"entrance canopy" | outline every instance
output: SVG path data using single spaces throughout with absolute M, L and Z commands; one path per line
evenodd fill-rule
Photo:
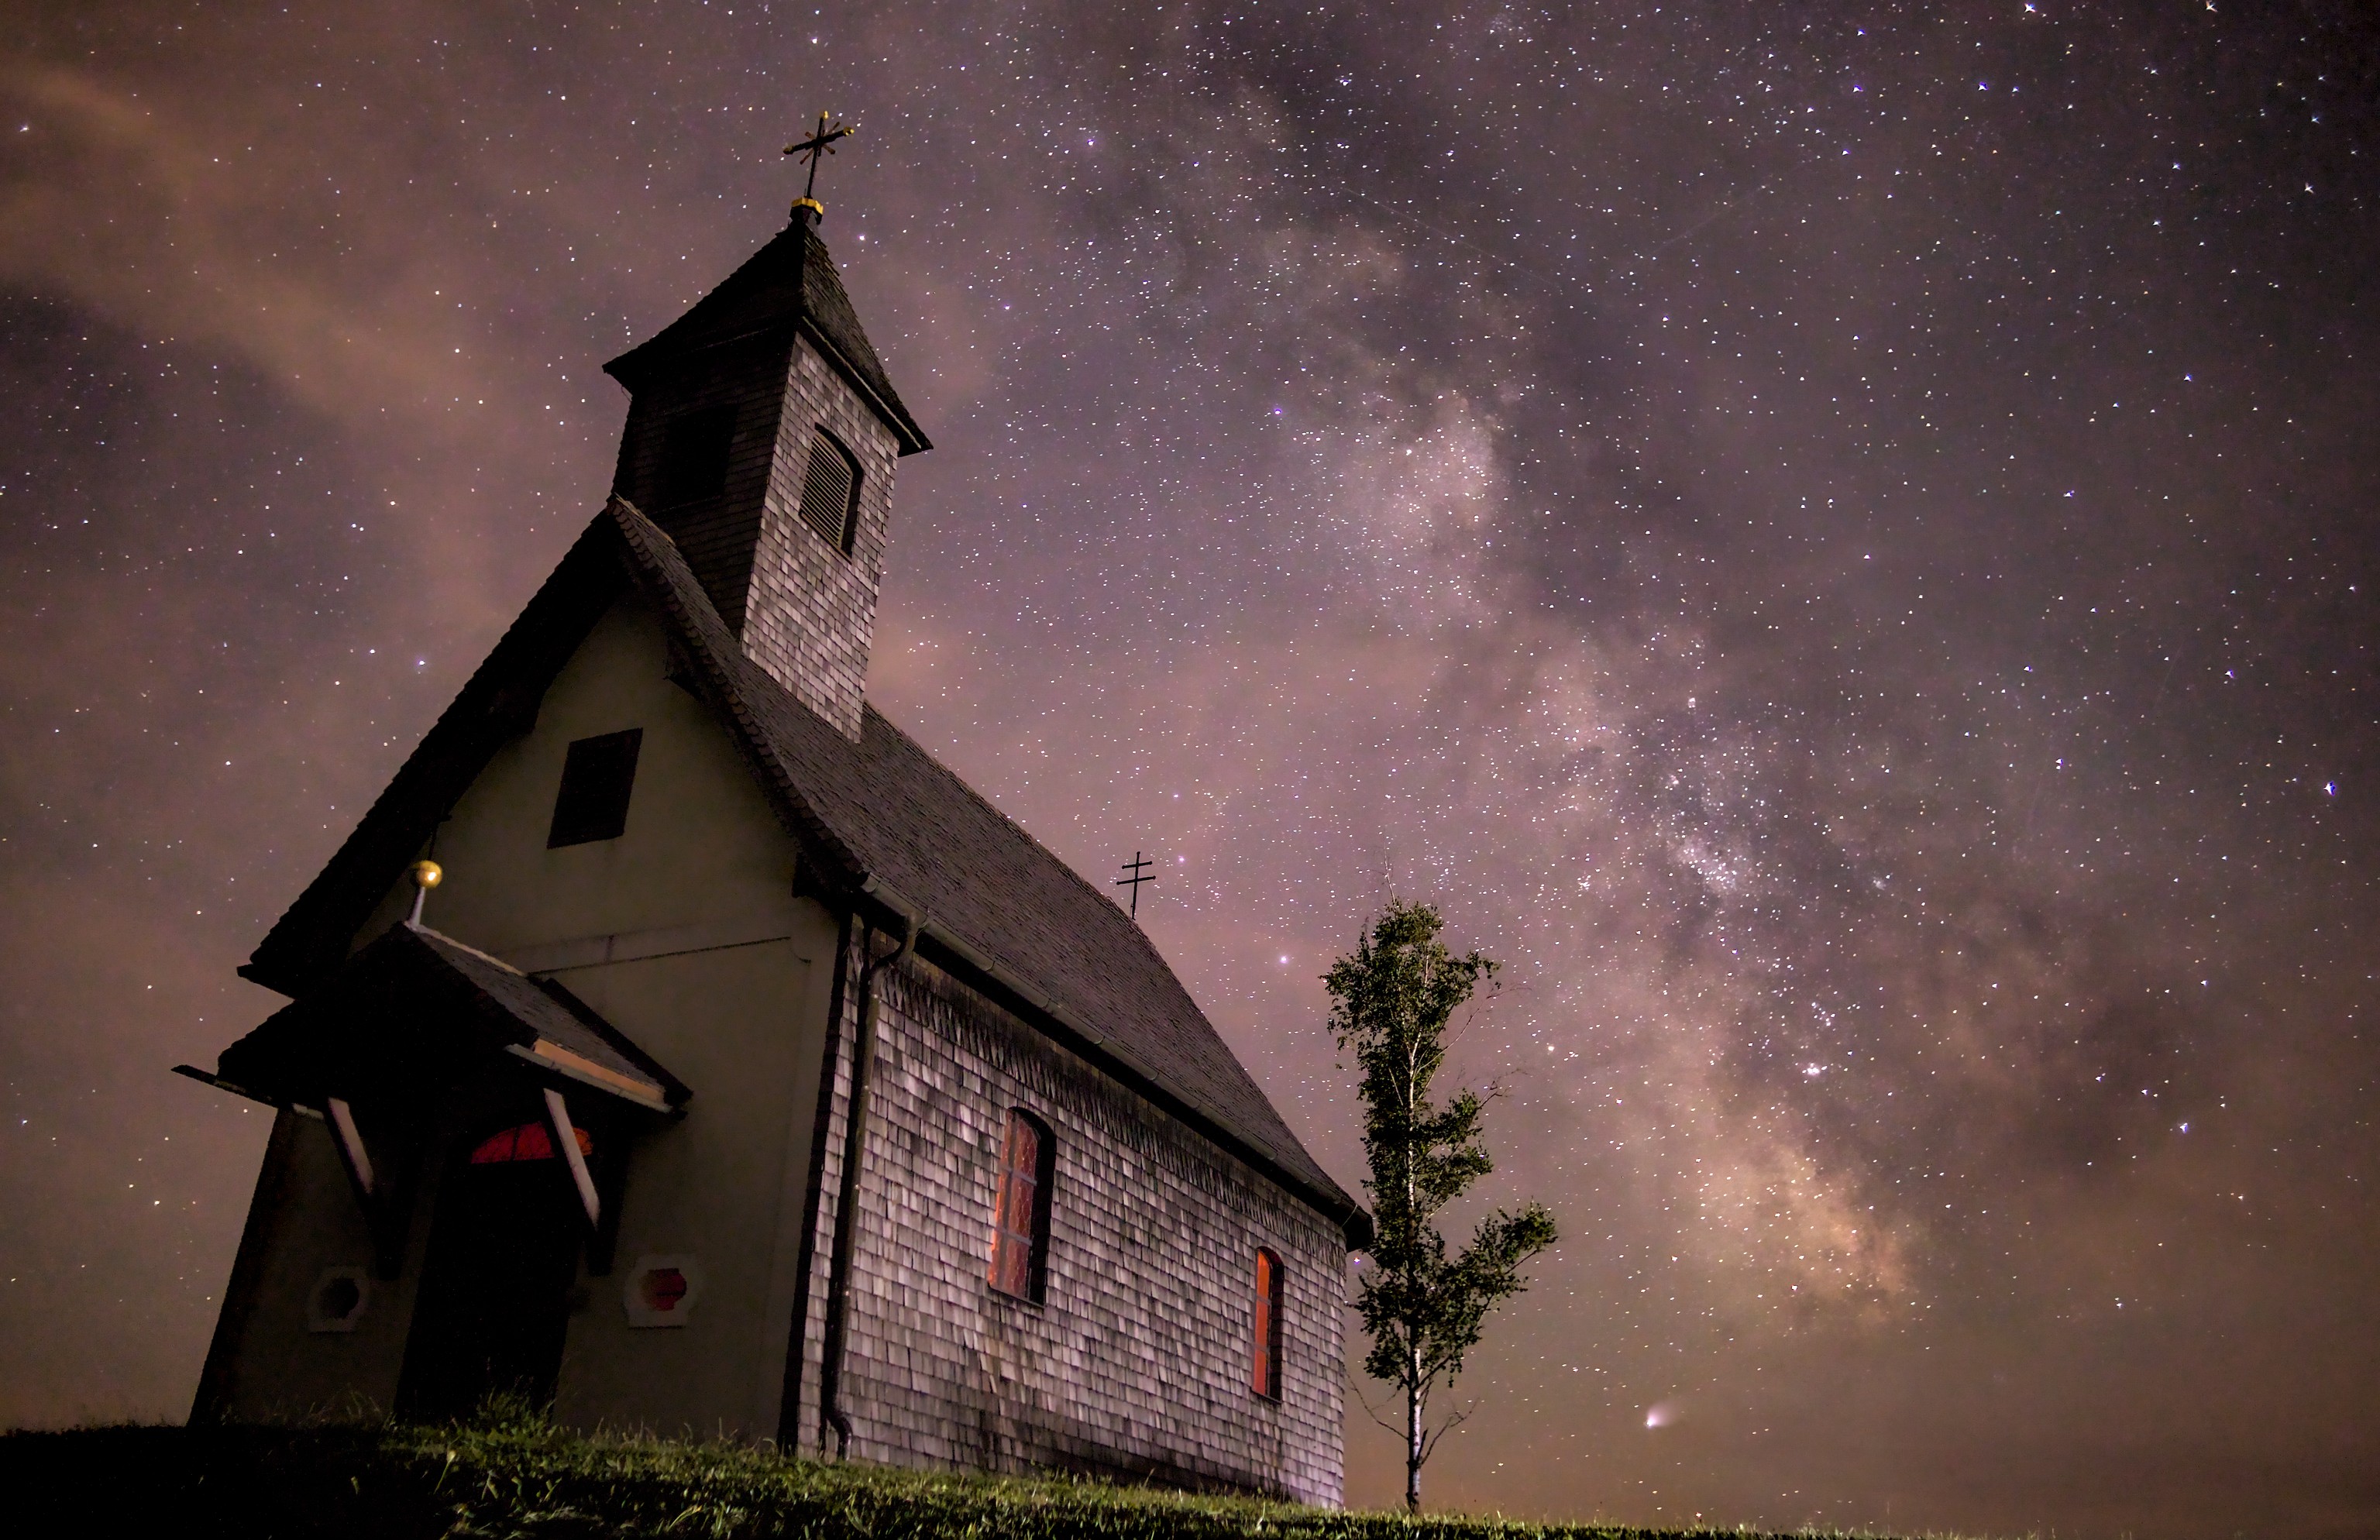
M 676 1115 L 691 1097 L 685 1085 L 559 983 L 535 978 L 426 927 L 402 923 L 355 954 L 324 985 L 278 1012 L 222 1052 L 216 1076 L 199 1076 L 272 1103 L 322 1109 L 332 1098 L 401 1101 L 431 1097 L 481 1069 L 516 1060 L 655 1114 Z
M 403 1260 L 414 1182 L 437 1110 L 452 1091 L 516 1114 L 542 1107 L 538 1122 L 507 1129 L 516 1162 L 525 1135 L 568 1170 L 555 1195 L 574 1194 L 591 1233 L 589 1271 L 608 1272 L 625 1170 L 622 1145 L 633 1123 L 678 1115 L 691 1096 L 686 1085 L 563 986 L 536 978 L 434 930 L 407 921 L 351 956 L 318 988 L 273 1015 L 222 1053 L 216 1075 L 181 1065 L 186 1074 L 273 1104 L 312 1113 L 329 1124 L 354 1193 L 372 1232 L 378 1274 L 394 1279 Z M 565 1091 L 602 1132 L 590 1139 Z

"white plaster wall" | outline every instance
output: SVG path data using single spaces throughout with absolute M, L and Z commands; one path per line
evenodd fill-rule
M 822 914 L 800 940 L 569 971 L 559 976 L 582 998 L 651 1049 L 698 1092 L 685 1121 L 641 1139 L 633 1157 L 613 1276 L 584 1280 L 586 1299 L 572 1317 L 555 1413 L 573 1425 L 639 1425 L 660 1433 L 759 1438 L 775 1437 L 795 1291 L 795 1265 L 835 936 Z M 621 1295 L 629 1265 L 644 1254 L 693 1254 L 703 1267 L 702 1292 L 682 1328 L 631 1329 Z
M 751 1437 L 774 1436 L 795 1285 L 796 1259 L 838 927 L 823 907 L 792 894 L 795 855 L 739 753 L 702 704 L 671 682 L 660 622 L 633 599 L 602 618 L 547 693 L 532 732 L 496 754 L 427 848 L 447 872 L 423 916 L 431 928 L 565 983 L 692 1087 L 687 1116 L 640 1136 L 630 1163 L 613 1276 L 578 1279 L 555 1407 L 564 1421 Z M 265 1249 L 262 1280 L 234 1369 L 233 1416 L 290 1415 L 358 1395 L 383 1407 L 393 1400 L 432 1202 L 427 1179 L 402 1279 L 381 1285 L 362 1331 L 335 1337 L 305 1331 L 305 1295 L 324 1264 L 370 1261 L 370 1244 L 325 1129 L 304 1120 L 279 1207 L 250 1219 Z M 567 745 L 576 739 L 631 728 L 644 731 L 625 832 L 619 839 L 549 851 L 545 843 Z M 702 1263 L 705 1288 L 683 1328 L 629 1330 L 620 1296 L 626 1267 L 644 1253 L 694 1254 Z M 410 908 L 411 884 L 398 881 L 354 942 L 368 944 Z M 609 937 L 613 954 L 661 951 L 629 962 L 598 963 Z
M 251 1215 L 250 1225 L 261 1224 L 262 1267 L 244 1317 L 233 1325 L 239 1340 L 222 1413 L 231 1420 L 288 1422 L 375 1414 L 393 1405 L 418 1271 L 392 1281 L 371 1280 L 364 1310 L 349 1333 L 318 1333 L 309 1330 L 308 1305 L 324 1269 L 335 1267 L 371 1268 L 373 1243 L 325 1122 L 284 1110 L 266 1159 L 279 1166 L 266 1174 L 282 1199 L 270 1212 Z
M 668 659 L 661 624 L 638 600 L 625 600 L 599 623 L 548 691 L 532 731 L 497 753 L 427 848 L 445 870 L 445 880 L 428 897 L 425 924 L 500 957 L 534 944 L 720 921 L 791 925 L 795 854 L 746 764 L 704 705 L 667 679 Z M 548 850 L 545 843 L 567 746 L 574 740 L 631 728 L 644 732 L 625 833 L 616 840 Z M 356 943 L 366 944 L 404 916 L 412 901 L 410 882 L 400 877 Z

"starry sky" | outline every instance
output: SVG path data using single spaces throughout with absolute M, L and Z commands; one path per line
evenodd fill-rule
M 1232 1045 L 1342 1180 L 1362 1170 L 1318 976 L 1389 897 L 1428 897 L 1505 971 L 1459 1030 L 1453 1073 L 1499 1089 L 1483 1203 L 1541 1196 L 1564 1231 L 1457 1388 L 1477 1409 L 1424 1474 L 1433 1505 L 1545 1516 L 2002 1533 L 2347 1535 L 2380 1530 L 2374 818 L 2380 23 L 2343 2 L 1631 6 L 1159 5 L 36 4 L 0 43 L 0 1423 L 184 1413 L 262 1146 L 266 1116 L 164 1072 L 213 1055 L 278 1001 L 232 976 L 602 500 L 625 401 L 599 364 L 660 328 L 781 226 L 797 178 L 777 152 L 825 106 L 862 126 L 820 175 L 828 241 L 895 382 L 938 447 L 903 464 L 870 697 L 1087 877 L 1151 852 L 1144 923 Z M 1394 1501 L 1398 1447 L 1350 1399 L 1350 1499 Z

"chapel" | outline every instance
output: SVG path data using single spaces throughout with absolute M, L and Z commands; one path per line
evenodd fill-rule
M 1342 1277 L 1370 1219 L 1308 1153 L 1130 916 L 870 706 L 864 689 L 899 460 L 929 447 L 860 326 L 806 196 L 791 224 L 683 316 L 605 367 L 631 397 L 610 498 L 353 831 L 238 970 L 290 1001 L 189 1076 L 277 1109 L 192 1418 L 254 1422 L 375 1408 L 413 1419 L 467 1414 L 491 1396 L 524 1398 L 566 1425 L 739 1437 L 797 1450 L 919 1467 L 1069 1471 L 1336 1504 L 1342 1496 Z

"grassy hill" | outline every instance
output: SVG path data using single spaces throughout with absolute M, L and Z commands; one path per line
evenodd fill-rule
M 1345 1512 L 1086 1482 L 933 1475 L 783 1458 L 735 1446 L 577 1437 L 535 1422 L 481 1426 L 256 1428 L 111 1427 L 0 1436 L 0 1510 L 14 1534 L 55 1537 L 130 1535 L 362 1540 L 430 1540 L 433 1537 L 802 1537 L 806 1540 L 1648 1540 L 1658 1532 L 1598 1526 L 1542 1526 L 1480 1520 Z

